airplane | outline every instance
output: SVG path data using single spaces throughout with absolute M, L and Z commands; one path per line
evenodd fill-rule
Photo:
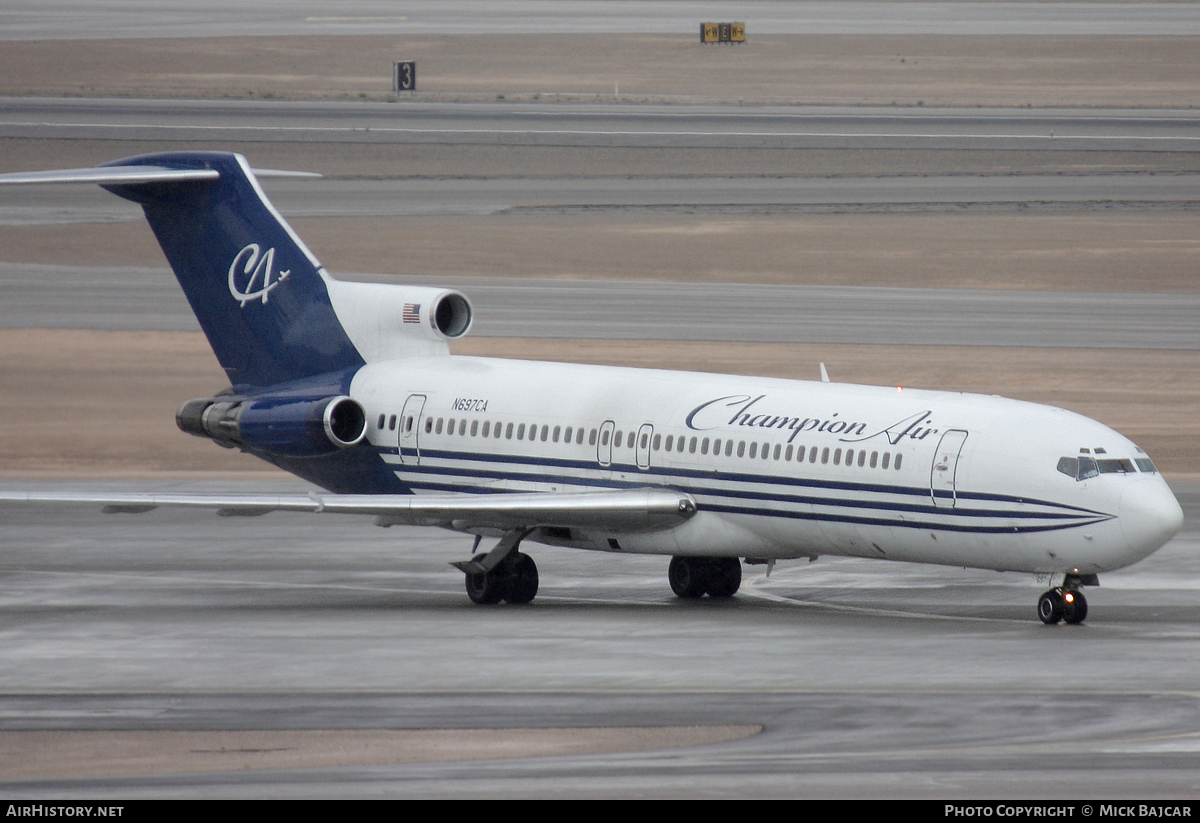
M 304 495 L 5 493 L 0 501 L 96 503 L 111 511 L 136 513 L 167 505 L 210 508 L 227 515 L 288 511 L 370 514 L 378 525 L 433 525 L 476 535 L 470 558 L 451 563 L 464 573 L 467 596 L 477 604 L 527 604 L 538 594 L 538 569 L 522 543 L 669 557 L 669 586 L 680 598 L 731 598 L 741 586 L 742 566 L 831 555 L 1032 573 L 1052 584 L 1038 599 L 1037 614 L 1045 624 L 1080 624 L 1087 616 L 1086 586 L 1098 585 L 1098 574 L 1133 564 L 1164 545 L 1182 528 L 1182 510 L 1149 456 L 1128 439 L 1094 420 L 1062 409 L 992 396 L 834 383 L 818 382 L 450 355 L 449 343 L 469 333 L 474 315 L 469 298 L 456 290 L 338 281 L 331 277 L 266 197 L 257 178 L 285 172 L 257 171 L 238 153 L 170 152 L 127 158 L 92 168 L 0 175 L 0 183 L 89 182 L 140 205 L 230 382 L 228 387 L 180 406 L 176 422 L 184 432 L 250 453 L 323 489 Z M 485 554 L 477 551 L 483 538 L 497 541 Z

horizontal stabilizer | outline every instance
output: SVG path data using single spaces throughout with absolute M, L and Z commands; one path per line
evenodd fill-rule
M 617 532 L 636 532 L 669 529 L 682 523 L 696 512 L 695 500 L 686 493 L 657 489 L 638 489 L 579 493 L 444 494 L 428 495 L 356 495 L 312 493 L 308 495 L 200 494 L 130 494 L 118 495 L 41 492 L 0 492 L 0 502 L 96 504 L 111 512 L 139 512 L 162 506 L 211 509 L 224 516 L 253 516 L 275 511 L 371 515 L 380 518 L 381 525 L 414 525 L 441 526 L 461 530 L 530 528 L 552 526 L 605 529 Z
M 216 169 L 196 169 L 172 168 L 150 165 L 133 165 L 129 166 L 110 166 L 86 168 L 0 174 L 0 184 L 86 183 L 91 183 L 104 185 L 156 183 L 161 182 L 187 182 L 215 180 L 220 176 Z
M 122 185 L 170 182 L 192 182 L 218 179 L 220 173 L 215 169 L 184 169 L 150 165 L 134 165 L 130 166 L 111 166 L 0 174 L 0 184 L 90 183 L 104 185 Z M 270 169 L 251 169 L 256 178 L 320 178 L 320 174 L 311 172 Z

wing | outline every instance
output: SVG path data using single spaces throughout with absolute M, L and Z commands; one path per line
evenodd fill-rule
M 373 515 L 379 525 L 408 525 L 439 526 L 465 531 L 530 529 L 540 527 L 596 528 L 624 532 L 642 532 L 669 529 L 682 523 L 696 512 L 696 503 L 690 495 L 670 490 L 646 488 L 642 489 L 573 493 L 438 494 L 434 495 L 354 495 L 311 493 L 307 495 L 187 494 L 97 494 L 61 492 L 0 492 L 0 502 L 95 504 L 110 512 L 142 513 L 162 506 L 210 509 L 223 516 L 254 516 L 276 511 Z

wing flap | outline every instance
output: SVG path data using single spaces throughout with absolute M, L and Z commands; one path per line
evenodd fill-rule
M 54 504 L 94 504 L 110 512 L 140 513 L 160 506 L 211 509 L 223 516 L 255 516 L 274 511 L 373 515 L 381 525 L 414 525 L 450 527 L 458 530 L 551 527 L 597 528 L 620 532 L 656 531 L 675 527 L 696 513 L 696 503 L 690 495 L 668 489 L 641 489 L 572 493 L 439 494 L 435 495 L 346 495 L 313 493 L 306 495 L 138 494 L 100 494 L 61 492 L 0 492 L 0 502 Z

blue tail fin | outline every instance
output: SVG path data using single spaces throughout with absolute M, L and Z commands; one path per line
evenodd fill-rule
M 238 154 L 181 152 L 127 158 L 108 165 L 217 171 L 216 179 L 176 180 L 104 184 L 107 190 L 142 205 L 147 219 L 234 390 L 244 391 L 360 367 L 365 363 L 340 323 L 330 301 L 321 265 L 266 198 L 245 159 Z

